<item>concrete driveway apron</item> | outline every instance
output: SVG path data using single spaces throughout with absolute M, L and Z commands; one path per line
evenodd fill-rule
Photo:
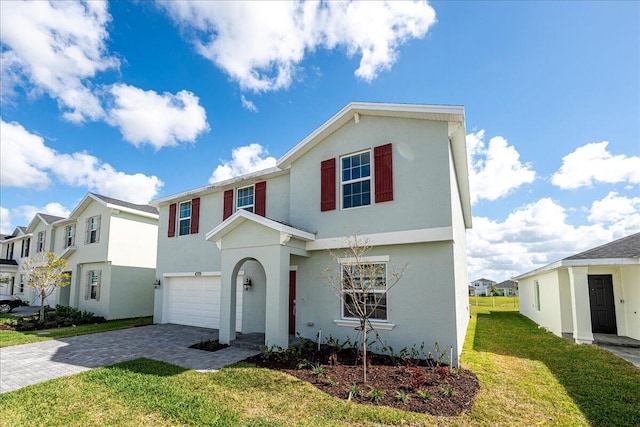
M 187 348 L 201 341 L 218 338 L 218 330 L 171 324 L 162 324 L 112 331 L 29 344 L 0 348 L 0 393 L 16 390 L 23 387 L 63 376 L 75 374 L 94 368 L 143 357 L 166 362 L 202 372 L 210 372 L 245 359 L 259 352 L 237 347 L 230 347 L 214 352 Z

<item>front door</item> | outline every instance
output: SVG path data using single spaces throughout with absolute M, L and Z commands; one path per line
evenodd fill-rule
M 290 271 L 289 286 L 289 335 L 295 335 L 295 326 L 296 304 L 296 271 Z
M 589 275 L 588 280 L 590 303 L 591 313 L 592 333 L 617 334 L 612 278 L 612 275 Z

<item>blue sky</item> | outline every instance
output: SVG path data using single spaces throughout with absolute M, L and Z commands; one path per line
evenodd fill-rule
M 140 203 L 269 166 L 350 101 L 463 105 L 465 109 L 473 206 L 474 228 L 468 232 L 469 279 L 484 277 L 499 281 L 616 238 L 640 231 L 640 2 L 456 2 L 274 3 L 194 2 L 28 3 L 0 2 L 2 128 L 0 132 L 0 233 L 11 233 L 17 225 L 27 225 L 37 211 L 65 217 L 88 191 Z

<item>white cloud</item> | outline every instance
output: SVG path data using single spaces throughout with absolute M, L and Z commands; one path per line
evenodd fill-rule
M 251 101 L 247 99 L 246 99 L 244 95 L 241 95 L 241 100 L 243 108 L 253 112 L 258 112 L 258 109 L 255 104 Z
M 473 217 L 473 229 L 467 232 L 468 264 L 470 280 L 483 276 L 500 281 L 532 270 L 559 260 L 571 255 L 637 232 L 640 227 L 640 213 L 638 209 L 632 210 L 628 206 L 640 206 L 638 198 L 626 199 L 611 193 L 602 200 L 593 202 L 589 219 L 591 223 L 587 225 L 574 226 L 567 222 L 566 208 L 548 198 L 543 198 L 534 203 L 516 209 L 502 222 L 483 217 Z M 625 215 L 608 215 L 616 207 L 625 210 Z
M 170 93 L 159 94 L 154 91 L 147 91 L 131 86 L 123 84 L 116 84 L 111 87 L 110 91 L 114 98 L 114 105 L 108 112 L 108 122 L 120 129 L 124 139 L 137 146 L 148 143 L 159 149 L 165 146 L 174 146 L 181 142 L 193 142 L 202 133 L 209 129 L 204 108 L 199 105 L 199 98 L 190 92 L 183 90 L 174 95 Z
M 67 120 L 78 123 L 87 119 L 96 120 L 102 118 L 104 113 L 99 100 L 93 93 L 87 79 L 94 77 L 96 73 L 118 67 L 120 62 L 115 58 L 107 55 L 105 42 L 108 37 L 106 26 L 111 19 L 105 2 L 91 1 L 85 2 L 7 1 L 0 3 L 0 25 L 2 29 L 2 88 L 7 91 L 3 96 L 11 96 L 15 85 L 24 85 L 27 92 L 44 92 L 57 101 L 60 107 L 65 110 L 63 115 Z
M 11 234 L 14 228 L 11 223 L 11 217 L 9 209 L 0 206 L 0 234 Z
M 607 150 L 608 140 L 597 143 L 590 143 L 578 148 L 564 157 L 562 166 L 552 177 L 552 184 L 564 189 L 574 189 L 599 183 L 611 183 L 628 182 L 636 184 L 640 183 L 640 156 L 613 155 Z
M 276 158 L 268 156 L 268 151 L 259 144 L 254 143 L 249 145 L 235 148 L 232 152 L 232 160 L 228 161 L 223 161 L 215 170 L 209 179 L 209 183 L 213 183 L 222 181 L 252 172 L 272 167 L 276 165 Z
M 16 122 L 9 123 L 1 121 L 1 130 L 2 138 L 0 162 L 0 178 L 3 186 L 44 189 L 53 183 L 53 176 L 58 182 L 77 187 L 85 187 L 90 191 L 135 203 L 146 203 L 156 195 L 164 183 L 155 176 L 148 176 L 138 173 L 132 175 L 117 171 L 110 165 L 85 152 L 62 154 L 46 146 L 42 137 L 30 133 Z
M 485 131 L 481 130 L 467 135 L 467 143 L 469 162 L 469 176 L 472 204 L 482 199 L 493 201 L 504 197 L 523 184 L 533 182 L 536 174 L 529 164 L 521 163 L 519 154 L 513 146 L 508 145 L 507 140 L 500 136 L 493 137 L 489 141 L 488 146 L 485 145 Z
M 226 72 L 245 89 L 257 91 L 271 91 L 289 87 L 296 76 L 298 69 L 306 54 L 320 48 L 331 49 L 342 48 L 349 57 L 360 56 L 360 64 L 355 73 L 358 78 L 368 81 L 375 79 L 380 72 L 389 69 L 398 58 L 398 47 L 410 39 L 422 38 L 436 21 L 434 9 L 424 1 L 402 2 L 301 2 L 248 2 L 163 2 L 159 3 L 177 23 L 190 32 L 197 51 Z

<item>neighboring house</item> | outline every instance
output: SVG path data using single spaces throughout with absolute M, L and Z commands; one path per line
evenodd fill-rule
M 556 335 L 570 334 L 577 343 L 592 343 L 594 339 L 593 334 L 598 333 L 625 336 L 640 340 L 640 232 L 632 235 L 572 256 L 516 277 L 519 283 L 520 303 L 520 312 L 542 326 L 547 328 Z
M 3 257 L 2 272 L 9 274 L 13 283 L 11 293 L 34 305 L 40 305 L 40 299 L 36 290 L 28 285 L 25 272 L 21 268 L 24 261 L 39 252 L 51 251 L 66 259 L 70 285 L 55 290 L 44 303 L 53 306 L 60 304 L 92 312 L 97 316 L 113 319 L 153 315 L 155 268 L 157 244 L 158 213 L 156 208 L 146 205 L 138 205 L 95 194 L 89 192 L 67 218 L 37 213 L 27 228 L 18 227 L 11 237 L 2 241 Z M 12 270 L 6 269 L 4 262 L 14 261 L 15 265 Z M 13 250 L 9 252 L 9 245 L 13 245 Z
M 518 283 L 513 280 L 506 280 L 495 285 L 497 291 L 497 295 L 502 296 L 518 296 Z
M 453 349 L 454 357 L 460 354 L 469 318 L 467 290 L 465 229 L 471 227 L 471 218 L 463 107 L 446 106 L 351 103 L 281 157 L 275 167 L 152 201 L 160 210 L 155 323 L 176 323 L 220 329 L 220 342 L 229 343 L 238 333 L 265 333 L 265 345 L 287 348 L 290 334 L 315 339 L 321 329 L 322 337 L 355 338 L 357 322 L 345 309 L 343 303 L 322 278 L 327 267 L 338 267 L 327 251 L 344 247 L 345 237 L 356 233 L 375 247 L 368 257 L 389 275 L 393 266 L 411 265 L 397 286 L 389 291 L 385 305 L 378 308 L 372 321 L 383 340 L 397 349 L 423 343 Z
M 470 295 L 481 296 L 491 296 L 491 287 L 496 284 L 496 282 L 485 278 L 483 278 L 472 281 L 469 287 L 469 291 Z M 471 294 L 471 289 L 473 289 L 474 294 Z

